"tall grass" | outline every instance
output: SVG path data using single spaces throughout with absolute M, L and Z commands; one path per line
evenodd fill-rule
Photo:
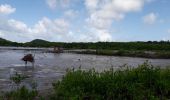
M 119 70 L 115 71 L 112 69 L 99 73 L 94 70 L 85 71 L 79 70 L 69 70 L 62 80 L 55 83 L 53 85 L 55 91 L 51 99 L 54 100 L 107 100 L 163 100 L 170 99 L 170 69 L 164 69 L 156 68 L 146 62 L 138 67 L 139 68 L 128 68 L 125 70 Z
M 37 98 L 38 92 L 35 90 L 30 90 L 28 89 L 24 86 L 22 86 L 22 87 L 14 91 L 8 92 L 6 93 L 4 97 L 3 98 L 2 96 L 3 100 L 35 100 L 36 96 Z
M 43 97 L 43 95 L 39 95 L 38 91 L 34 88 L 30 90 L 23 86 L 23 87 L 17 89 L 17 90 L 6 93 L 2 98 L 1 96 L 0 100 L 7 100 L 44 100 L 48 99 L 55 100 L 169 100 L 170 98 L 170 70 L 169 68 L 163 69 L 153 66 L 147 62 L 143 63 L 145 64 L 140 65 L 136 68 L 132 68 L 127 66 L 126 65 L 118 70 L 114 70 L 114 68 L 109 69 L 111 70 L 104 71 L 99 73 L 93 69 L 86 71 L 80 69 L 76 70 L 72 69 L 73 70 L 68 70 L 65 76 L 63 76 L 63 79 L 54 83 L 53 84 L 53 91 L 51 95 L 49 96 L 48 92 L 48 97 Z
M 12 91 L 7 92 L 2 96 L 0 96 L 0 100 L 33 100 L 37 97 L 38 93 L 38 91 L 36 89 L 36 83 L 33 83 L 32 86 L 32 90 L 27 89 L 25 86 L 20 87 L 21 82 L 25 79 L 29 77 L 21 74 L 16 73 L 14 76 L 10 77 L 10 80 L 14 82 L 17 86 L 17 89 L 16 89 Z

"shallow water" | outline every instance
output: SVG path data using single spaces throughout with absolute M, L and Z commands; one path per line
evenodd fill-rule
M 37 51 L 19 50 L 0 50 L 0 90 L 8 90 L 13 89 L 13 83 L 9 80 L 10 76 L 10 70 L 13 69 L 17 72 L 18 72 L 26 75 L 30 77 L 21 83 L 27 86 L 27 87 L 31 87 L 32 82 L 36 82 L 38 86 L 37 88 L 40 90 L 42 89 L 46 89 L 51 88 L 51 83 L 62 78 L 62 77 L 65 73 L 66 68 L 72 68 L 74 67 L 76 69 L 80 67 L 85 70 L 94 68 L 99 71 L 107 70 L 113 66 L 115 69 L 124 64 L 126 64 L 134 67 L 140 64 L 141 64 L 147 60 L 152 64 L 158 66 L 165 67 L 169 65 L 170 65 L 170 59 L 147 59 L 143 58 L 125 57 L 105 56 L 88 55 L 82 54 L 63 53 L 59 54 L 51 53 L 45 53 L 41 51 Z M 20 60 L 26 53 L 31 53 L 35 54 L 35 65 L 34 69 L 32 68 L 30 63 L 29 63 L 27 68 L 24 67 L 24 62 Z

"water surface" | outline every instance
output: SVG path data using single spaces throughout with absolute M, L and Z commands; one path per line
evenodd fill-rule
M 12 88 L 13 88 L 13 83 L 9 80 L 10 74 L 10 70 L 13 69 L 17 72 L 21 73 L 26 75 L 30 77 L 23 82 L 21 83 L 29 87 L 31 87 L 32 82 L 36 82 L 38 86 L 37 88 L 40 90 L 42 89 L 46 89 L 51 88 L 51 83 L 55 81 L 56 80 L 61 79 L 64 74 L 65 74 L 65 70 L 68 68 L 73 68 L 78 69 L 81 65 L 81 68 L 85 70 L 94 68 L 99 71 L 107 70 L 108 69 L 112 67 L 117 68 L 118 68 L 124 64 L 126 64 L 134 67 L 140 64 L 141 64 L 147 60 L 152 64 L 156 66 L 166 67 L 166 66 L 170 65 L 170 59 L 154 59 L 127 57 L 104 56 L 92 55 L 81 54 L 63 53 L 58 54 L 52 53 L 46 53 L 42 51 L 38 51 L 32 50 L 33 51 L 25 50 L 0 50 L 0 90 L 8 90 Z M 31 63 L 29 63 L 27 68 L 24 67 L 24 63 L 21 59 L 24 55 L 30 53 L 36 54 L 35 55 L 35 65 L 34 69 L 31 67 Z

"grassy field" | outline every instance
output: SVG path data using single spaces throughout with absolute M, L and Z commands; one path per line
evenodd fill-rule
M 131 68 L 133 67 L 124 66 L 118 70 L 113 70 L 114 67 L 109 70 L 102 72 L 101 73 L 97 72 L 93 69 L 86 71 L 80 70 L 82 69 L 76 70 L 72 69 L 68 70 L 66 74 L 61 81 L 56 81 L 53 85 L 53 92 L 50 93 L 48 97 L 44 97 L 34 90 L 29 90 L 24 87 L 21 88 L 11 92 L 5 94 L 1 99 L 5 98 L 5 100 L 32 100 L 36 99 L 40 100 L 44 100 L 48 99 L 53 100 L 166 100 L 170 99 L 170 70 L 169 68 L 163 69 L 153 66 L 146 62 L 143 64 L 138 66 L 138 68 Z

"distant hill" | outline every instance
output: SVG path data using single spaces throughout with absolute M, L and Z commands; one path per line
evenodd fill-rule
M 0 46 L 17 46 L 30 47 L 49 47 L 56 46 L 59 44 L 55 42 L 51 42 L 44 40 L 40 39 L 36 39 L 29 42 L 23 43 L 19 43 L 10 41 L 3 38 L 0 38 Z
M 11 42 L 11 41 L 4 39 L 0 37 L 0 42 Z
M 18 43 L 14 42 L 1 38 L 0 39 L 0 46 L 15 46 L 17 45 L 14 45 Z
M 25 46 L 36 47 L 48 47 L 52 45 L 52 42 L 51 42 L 44 40 L 40 39 L 36 39 L 34 40 L 33 40 L 24 44 Z
M 36 39 L 29 42 L 30 43 L 49 43 L 49 41 L 44 40 L 40 39 Z

